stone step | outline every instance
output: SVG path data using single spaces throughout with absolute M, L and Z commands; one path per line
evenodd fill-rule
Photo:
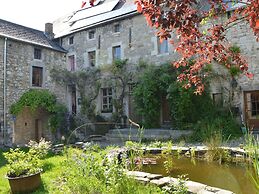
M 178 139 L 183 136 L 189 135 L 193 132 L 192 131 L 182 130 L 175 130 L 155 129 L 148 129 L 141 132 L 137 129 L 112 129 L 105 135 L 107 139 L 112 138 L 118 138 L 123 140 L 127 139 L 126 140 L 130 139 L 134 141 L 138 141 L 140 137 L 143 139 L 157 140 L 170 139 L 174 140 Z

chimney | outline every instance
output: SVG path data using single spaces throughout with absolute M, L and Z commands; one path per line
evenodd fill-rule
M 53 24 L 51 23 L 46 23 L 45 26 L 45 35 L 50 39 L 54 39 L 53 26 Z

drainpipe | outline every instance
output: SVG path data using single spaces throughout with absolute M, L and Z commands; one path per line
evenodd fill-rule
M 7 61 L 7 38 L 5 38 L 4 47 L 4 59 L 3 63 L 4 67 L 3 78 L 3 142 L 5 145 L 6 141 L 6 131 L 7 127 L 6 118 L 6 77 Z

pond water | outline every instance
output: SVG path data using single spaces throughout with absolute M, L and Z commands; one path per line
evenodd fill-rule
M 211 186 L 229 190 L 237 194 L 259 194 L 259 191 L 255 187 L 252 182 L 249 176 L 246 165 L 237 164 L 233 163 L 229 164 L 223 164 L 221 165 L 215 162 L 208 162 L 201 160 L 195 160 L 195 162 L 191 161 L 191 159 L 187 158 L 177 158 L 173 157 L 173 163 L 170 175 L 177 179 L 178 175 L 187 174 L 188 179 L 190 180 L 202 183 Z M 164 167 L 163 163 L 165 160 L 158 156 L 156 165 L 143 165 L 142 171 L 151 173 L 160 174 L 164 176 L 168 176 Z

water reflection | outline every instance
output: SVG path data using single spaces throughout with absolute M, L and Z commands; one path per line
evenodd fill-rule
M 170 175 L 173 177 L 177 177 L 178 175 L 187 174 L 190 180 L 206 184 L 207 185 L 221 188 L 229 190 L 234 192 L 237 194 L 255 194 L 259 193 L 251 181 L 247 170 L 245 165 L 237 164 L 224 164 L 220 165 L 217 163 L 211 162 L 209 163 L 204 161 L 198 160 L 194 162 L 187 158 L 183 158 L 179 159 L 175 158 L 173 160 L 173 164 Z M 168 176 L 163 166 L 164 159 L 158 157 L 157 161 L 157 165 L 143 165 L 143 171 L 161 174 L 165 176 Z

